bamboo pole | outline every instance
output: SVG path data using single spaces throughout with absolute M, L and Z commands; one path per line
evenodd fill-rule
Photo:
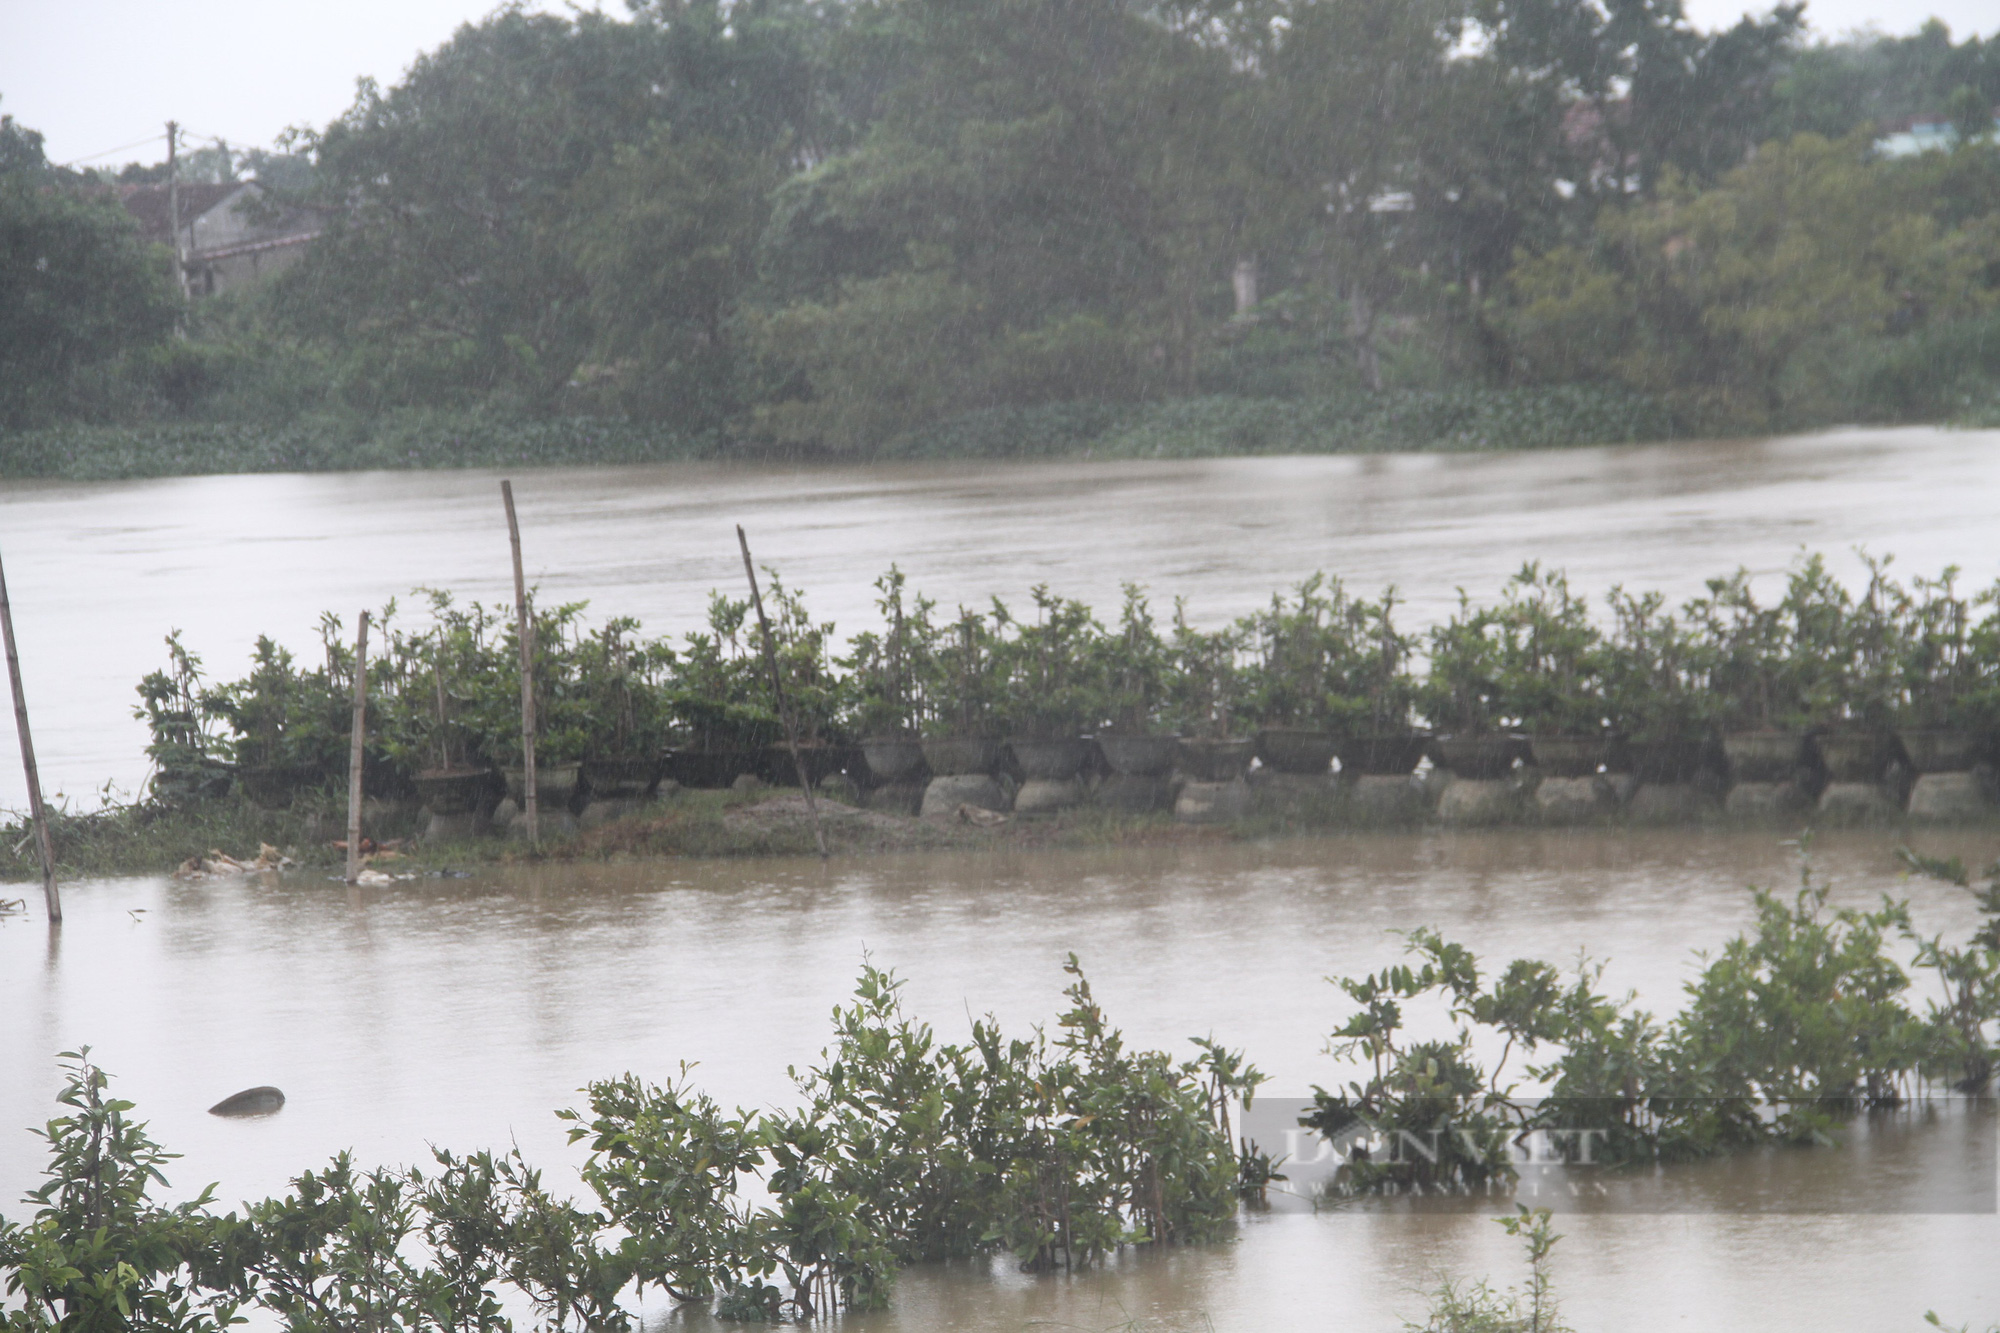
M 364 609 L 359 618 L 354 672 L 350 762 L 346 868 L 345 881 L 351 885 L 357 883 L 362 866 L 362 810 L 364 797 L 363 766 L 366 729 L 367 665 L 367 649 L 370 614 Z
M 811 782 L 798 745 L 794 720 L 783 691 L 781 675 L 770 630 L 744 529 L 737 525 L 739 544 L 759 623 L 763 652 L 770 677 L 774 700 L 813 825 L 818 853 L 824 861 L 830 854 Z
M 510 480 L 502 480 L 501 487 L 509 531 L 517 613 L 517 633 L 521 657 L 521 692 L 524 813 L 530 846 L 539 848 L 538 805 L 535 748 L 535 715 L 533 673 L 534 629 L 527 602 L 519 528 Z
M 50 925 L 59 925 L 63 918 L 59 891 L 55 876 L 55 859 L 33 746 L 11 615 L 11 606 L 5 583 L 4 568 L 0 568 L 0 633 L 4 633 L 4 649 L 11 685 L 17 729 L 36 840 L 42 865 L 45 902 Z

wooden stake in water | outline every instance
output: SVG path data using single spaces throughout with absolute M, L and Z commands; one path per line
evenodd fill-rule
M 364 797 L 363 771 L 367 685 L 367 651 L 370 614 L 365 610 L 360 613 L 354 666 L 346 868 L 345 881 L 351 885 L 357 883 L 362 866 L 362 813 Z
M 3 568 L 0 568 L 0 633 L 4 633 L 4 648 L 11 685 L 17 728 L 30 804 L 30 811 L 43 870 L 45 901 L 50 925 L 62 922 L 62 909 L 55 875 L 53 850 L 33 746 Z
M 760 627 L 763 652 L 771 681 L 775 705 L 785 732 L 787 743 L 812 821 L 818 852 L 824 861 L 830 855 L 811 782 L 797 742 L 796 727 L 782 687 L 782 681 L 769 623 L 761 599 L 761 595 L 744 529 L 738 524 L 737 529 L 742 557 Z
M 519 528 L 510 480 L 502 480 L 501 487 L 509 531 L 517 612 L 517 630 L 521 659 L 521 693 L 524 814 L 530 846 L 538 847 L 539 842 L 535 739 L 535 713 L 533 675 L 534 629 L 527 602 Z

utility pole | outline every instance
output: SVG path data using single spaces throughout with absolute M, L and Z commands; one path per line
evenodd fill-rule
M 43 799 L 31 735 L 4 573 L 0 570 L 0 635 L 4 635 L 4 649 L 15 711 L 17 731 L 29 797 L 30 813 L 42 867 L 46 909 L 51 927 L 62 922 L 62 909 L 55 873 L 55 864 L 46 808 Z
M 365 609 L 360 613 L 353 678 L 348 827 L 345 883 L 356 884 L 363 866 L 362 836 L 364 752 L 366 731 L 367 653 L 370 613 Z
M 521 662 L 521 716 L 524 787 L 523 794 L 523 815 L 531 848 L 539 849 L 538 793 L 535 742 L 536 723 L 533 668 L 535 639 L 533 622 L 526 593 L 519 528 L 510 480 L 502 480 L 501 489 L 509 531 L 517 609 L 517 633 Z
M 180 224 L 177 142 L 178 136 L 178 123 L 171 120 L 166 122 L 169 214 L 170 235 L 175 259 L 175 278 L 184 302 L 189 298 L 185 259 Z M 185 326 L 177 319 L 175 335 L 185 337 Z

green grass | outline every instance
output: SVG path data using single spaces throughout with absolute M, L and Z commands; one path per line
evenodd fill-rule
M 345 471 L 480 467 L 651 463 L 709 456 L 712 443 L 665 429 L 590 418 L 507 418 L 487 414 L 411 411 L 364 419 L 329 415 L 304 416 L 284 424 L 224 423 L 166 423 L 120 426 L 70 424 L 23 431 L 0 431 L 0 476 L 88 481 L 224 473 Z
M 143 805 L 119 806 L 88 814 L 51 811 L 50 829 L 60 879 L 170 873 L 186 859 L 217 850 L 244 861 L 256 858 L 260 844 L 270 843 L 303 865 L 332 867 L 341 864 L 343 853 L 325 844 L 345 836 L 340 827 L 344 819 L 322 804 L 303 801 L 288 811 L 266 811 L 234 798 L 200 802 L 177 808 Z M 39 879 L 39 856 L 24 819 L 0 825 L 0 877 L 16 881 Z
M 1661 404 L 1626 390 L 1599 386 L 1502 389 L 1466 387 L 1295 398 L 1198 397 L 1137 404 L 1073 403 L 983 410 L 944 420 L 887 442 L 874 457 L 948 460 L 1057 457 L 1168 458 L 1434 450 L 1506 450 L 1668 439 L 1678 432 Z M 757 442 L 681 434 L 663 427 L 588 417 L 542 419 L 475 411 L 407 410 L 370 417 L 311 413 L 280 424 L 172 422 L 137 425 L 64 425 L 0 432 L 0 476 L 86 481 L 202 474 L 630 464 L 726 457 L 753 459 L 770 455 Z
M 1536 388 L 1409 389 L 1304 398 L 1195 397 L 1140 404 L 1058 404 L 1031 408 L 993 409 L 948 420 L 893 441 L 886 453 L 917 458 L 1010 457 L 1185 458 L 1280 454 L 1511 450 L 1664 440 L 1680 434 L 1668 409 L 1655 400 L 1617 387 L 1573 385 Z

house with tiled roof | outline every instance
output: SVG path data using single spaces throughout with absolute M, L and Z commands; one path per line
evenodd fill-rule
M 322 216 L 313 210 L 273 201 L 263 187 L 254 182 L 190 183 L 178 187 L 179 237 L 170 218 L 170 190 L 166 185 L 130 186 L 120 188 L 121 201 L 138 222 L 145 238 L 171 246 L 180 254 L 189 293 L 196 296 L 214 295 L 252 282 L 295 263 L 322 231 Z

